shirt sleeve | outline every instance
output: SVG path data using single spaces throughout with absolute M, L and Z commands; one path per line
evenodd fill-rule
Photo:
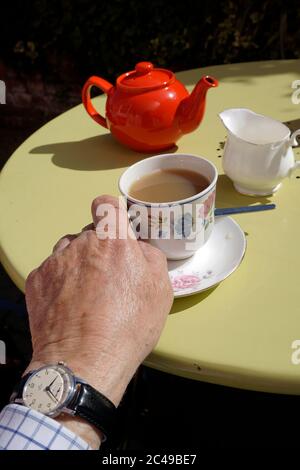
M 21 405 L 14 404 L 10 404 L 3 409 L 0 414 L 0 450 L 91 450 L 90 446 L 82 439 L 67 428 L 63 426 L 56 421 L 34 410 Z

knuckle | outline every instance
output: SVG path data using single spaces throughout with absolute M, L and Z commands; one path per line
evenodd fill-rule
M 93 235 L 94 237 L 95 232 L 93 230 L 89 229 L 90 230 L 86 230 L 80 233 L 78 237 L 78 240 L 81 240 L 92 239 Z
M 82 232 L 81 233 L 77 239 L 77 244 L 81 245 L 94 246 L 96 241 L 98 242 L 97 236 L 95 231 L 93 230 L 86 230 Z
M 89 241 L 92 241 L 97 239 L 95 231 L 90 229 L 91 230 L 87 230 L 83 232 L 83 236 Z
M 69 241 L 67 237 L 68 236 L 63 236 L 65 237 L 60 238 L 54 246 L 53 248 L 53 252 L 54 252 L 62 247 L 66 246 Z
M 66 234 L 58 240 L 58 242 L 54 245 L 52 254 L 55 255 L 58 250 L 66 248 L 67 246 L 71 244 L 71 242 L 77 238 L 78 236 L 78 234 Z
M 78 239 L 78 244 L 74 248 L 76 252 L 76 256 L 81 256 L 82 254 L 86 257 L 90 259 L 98 259 L 101 252 L 101 246 L 99 240 L 95 231 L 93 230 L 88 230 L 81 233 Z

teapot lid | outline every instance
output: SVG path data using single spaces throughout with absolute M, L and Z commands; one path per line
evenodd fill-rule
M 150 91 L 148 90 L 164 87 L 168 85 L 174 81 L 174 74 L 170 71 L 165 69 L 155 68 L 151 62 L 139 62 L 135 67 L 135 71 L 128 72 L 118 77 L 117 81 L 117 85 L 126 91 Z

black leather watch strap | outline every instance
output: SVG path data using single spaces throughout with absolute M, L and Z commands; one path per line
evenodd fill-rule
M 107 398 L 95 389 L 89 385 L 84 383 L 80 383 L 78 392 L 68 407 L 74 411 L 76 415 L 88 421 L 100 430 L 101 430 L 106 437 L 110 435 L 114 425 L 116 416 L 116 406 Z
M 66 407 L 74 412 L 74 414 L 84 419 L 92 424 L 100 430 L 101 430 L 106 439 L 110 435 L 114 425 L 116 416 L 116 406 L 107 398 L 91 386 L 83 382 L 77 378 L 77 389 L 71 401 Z M 21 378 L 21 380 L 17 385 L 13 391 L 10 401 L 13 402 L 18 399 L 22 399 L 23 390 L 27 380 L 36 371 L 32 371 Z
M 14 400 L 18 399 L 22 399 L 23 389 L 25 385 L 26 382 L 32 373 L 31 371 L 21 378 L 20 382 L 16 385 L 10 398 L 10 403 L 14 402 Z

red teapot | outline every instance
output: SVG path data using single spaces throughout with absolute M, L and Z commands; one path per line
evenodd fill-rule
M 204 114 L 206 93 L 209 88 L 218 86 L 218 81 L 210 76 L 203 76 L 190 94 L 185 87 L 175 76 L 171 71 L 154 67 L 151 62 L 140 62 L 135 66 L 135 70 L 123 74 L 117 78 L 115 86 L 100 77 L 92 76 L 86 82 L 82 91 L 82 101 L 88 113 L 97 123 L 110 130 L 113 135 L 119 142 L 136 151 L 143 152 L 157 152 L 173 147 L 181 136 L 194 130 L 198 127 Z M 106 117 L 101 116 L 95 109 L 90 98 L 90 91 L 93 86 L 97 87 L 107 94 L 106 109 Z

